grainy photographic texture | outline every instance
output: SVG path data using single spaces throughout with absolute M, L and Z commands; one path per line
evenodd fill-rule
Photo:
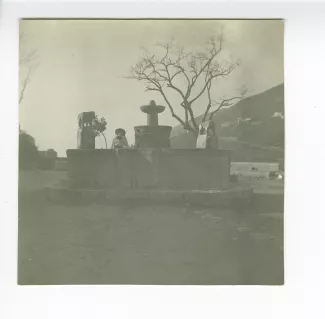
M 283 20 L 125 20 L 20 20 L 19 147 L 19 214 L 18 285 L 114 284 L 189 285 L 282 285 L 284 281 L 283 246 L 284 156 L 284 68 L 283 64 L 284 24 Z

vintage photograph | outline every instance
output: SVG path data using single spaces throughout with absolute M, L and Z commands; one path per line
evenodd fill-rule
M 155 19 L 24 19 L 19 22 L 19 93 L 18 281 L 18 285 L 284 285 L 284 183 L 285 178 L 284 43 L 284 20 Z

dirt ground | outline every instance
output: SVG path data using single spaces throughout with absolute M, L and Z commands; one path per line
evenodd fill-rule
M 266 205 L 262 202 L 257 206 L 239 210 L 226 210 L 208 209 L 180 206 L 161 206 L 156 205 L 140 206 L 131 205 L 109 206 L 94 205 L 84 206 L 64 206 L 47 202 L 42 188 L 48 183 L 65 175 L 65 173 L 36 171 L 20 173 L 19 192 L 19 222 L 18 285 L 109 284 L 166 284 L 217 285 L 282 285 L 284 280 L 283 261 L 283 213 L 280 205 Z

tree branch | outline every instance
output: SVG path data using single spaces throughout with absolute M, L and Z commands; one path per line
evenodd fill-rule
M 208 92 L 207 90 L 208 94 L 208 104 L 206 108 L 206 110 L 204 114 L 202 122 L 205 122 L 206 120 L 206 118 L 212 105 L 211 96 L 211 91 L 210 93 L 211 85 L 211 81 L 207 88 Z
M 38 59 L 37 52 L 36 50 L 30 50 L 26 55 L 22 56 L 20 52 L 19 59 L 19 67 L 21 68 L 25 65 L 27 69 L 27 73 L 25 77 L 21 82 L 19 97 L 19 105 L 22 102 L 25 95 L 26 89 L 29 83 L 30 83 L 31 77 L 32 75 L 39 65 L 40 64 L 35 61 Z M 25 34 L 21 32 L 19 35 L 19 45 L 21 46 L 22 43 L 25 38 Z
M 202 73 L 212 62 L 215 57 L 221 53 L 223 46 L 223 35 L 221 34 L 218 38 L 219 43 L 219 47 L 217 48 L 216 49 L 216 44 L 214 39 L 211 40 L 207 43 L 212 47 L 208 50 L 208 54 L 201 53 L 196 56 L 196 59 L 200 61 L 204 64 L 198 69 L 200 70 L 195 70 L 195 74 L 193 78 L 192 79 L 191 88 L 193 88 L 196 82 Z M 192 67 L 192 69 L 194 68 L 196 67 Z M 204 63 L 202 62 L 207 61 Z
M 185 129 L 189 128 L 190 130 L 193 128 L 189 127 L 188 128 L 188 123 L 185 123 L 180 117 L 176 115 L 173 108 L 171 104 L 167 98 L 164 92 L 163 91 L 162 89 L 160 92 L 168 106 L 170 111 L 172 115 L 172 117 L 173 117 L 179 121 L 179 123 L 181 123 L 182 124 L 184 129 Z
M 23 100 L 26 89 L 29 83 L 30 83 L 31 77 L 33 73 L 36 69 L 38 65 L 33 65 L 35 66 L 30 66 L 28 69 L 27 74 L 23 81 L 22 81 L 20 94 L 19 97 L 19 104 L 21 104 L 22 100 Z
M 227 99 L 222 100 L 217 109 L 214 111 L 210 113 L 209 120 L 212 120 L 213 117 L 222 107 L 227 106 L 229 107 L 233 105 L 235 100 L 241 100 L 245 97 L 242 95 L 241 96 L 237 96 Z
M 196 132 L 198 132 L 198 126 L 196 122 L 195 116 L 191 106 L 188 106 L 188 110 L 191 118 L 191 121 L 193 125 Z
M 219 63 L 216 58 L 222 52 L 224 41 L 222 33 L 217 39 L 210 40 L 206 51 L 197 54 L 191 53 L 186 53 L 182 47 L 176 47 L 171 43 L 156 45 L 163 50 L 160 58 L 156 53 L 143 49 L 144 54 L 131 70 L 132 74 L 128 78 L 146 82 L 146 87 L 145 91 L 154 91 L 159 92 L 168 106 L 172 116 L 186 129 L 194 132 L 198 132 L 198 128 L 192 106 L 198 100 L 207 92 L 208 103 L 203 117 L 204 121 L 208 117 L 210 110 L 213 105 L 211 92 L 214 80 L 219 77 L 225 77 L 231 74 L 239 64 L 238 62 L 230 63 L 226 61 Z M 184 110 L 184 117 L 182 118 L 176 114 L 172 105 L 166 94 L 165 88 L 169 88 L 176 92 L 181 100 L 179 104 Z M 202 85 L 195 96 L 191 97 L 194 88 L 200 83 L 199 79 L 204 79 Z M 218 110 L 227 104 L 232 102 L 235 98 L 221 101 L 218 105 Z M 176 79 L 182 79 L 181 87 L 176 80 Z
M 205 91 L 208 86 L 212 81 L 214 79 L 218 77 L 221 77 L 229 75 L 235 70 L 238 65 L 237 63 L 235 64 L 233 64 L 226 69 L 215 71 L 217 72 L 213 74 L 213 70 L 212 69 L 210 76 L 209 75 L 208 80 L 205 81 L 205 84 L 197 96 L 188 102 L 191 104 L 201 97 L 202 95 Z M 211 88 L 211 85 L 210 86 Z

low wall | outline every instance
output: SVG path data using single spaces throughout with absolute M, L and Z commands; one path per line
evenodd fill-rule
M 168 188 L 185 189 L 218 189 L 228 187 L 230 170 L 230 156 L 229 151 L 198 149 L 170 149 L 168 150 L 164 150 L 160 153 L 158 158 L 159 162 L 159 178 L 161 186 Z
M 91 150 L 72 149 L 74 150 L 67 150 L 68 166 L 68 176 L 73 182 L 75 186 L 95 188 L 107 188 L 114 187 L 118 184 L 117 159 L 115 150 L 97 149 Z
M 55 170 L 62 171 L 67 171 L 68 167 L 68 164 L 67 159 L 63 160 L 61 159 L 57 159 L 55 163 Z
M 285 169 L 285 162 L 284 158 L 279 158 L 278 161 L 279 165 L 279 169 L 280 171 L 284 171 Z
M 159 172 L 158 160 L 160 151 L 155 149 L 120 149 L 116 151 L 117 160 L 118 180 L 119 186 L 125 188 L 148 188 L 159 187 L 159 180 L 158 176 Z
M 42 170 L 54 170 L 55 166 L 56 159 L 54 158 L 52 158 L 40 157 L 38 165 L 38 168 Z
M 143 189 L 148 188 L 171 189 L 195 189 L 202 190 L 227 188 L 229 186 L 230 164 L 230 152 L 223 150 L 189 149 L 190 150 L 178 149 L 133 149 L 105 150 L 100 149 L 96 150 L 67 150 L 68 166 L 68 175 L 75 186 L 84 186 L 94 188 L 132 188 Z

